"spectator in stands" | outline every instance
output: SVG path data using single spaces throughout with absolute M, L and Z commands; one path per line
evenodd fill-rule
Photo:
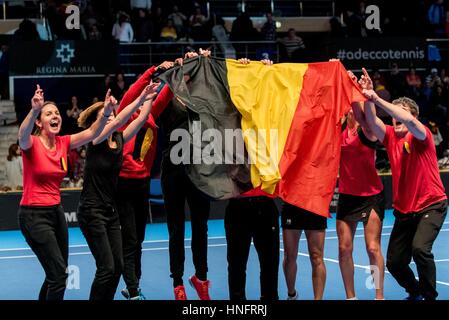
M 103 80 L 103 81 L 99 86 L 98 90 L 97 91 L 97 97 L 101 96 L 102 93 L 107 92 L 107 90 L 112 88 L 112 80 L 110 75 L 109 74 L 105 74 Z M 92 105 L 94 103 L 93 101 Z
M 83 109 L 78 106 L 78 99 L 76 96 L 72 96 L 71 99 L 68 109 L 66 111 L 66 115 L 67 117 L 63 123 L 64 129 L 64 133 L 67 134 L 73 134 L 79 132 L 80 130 L 77 123 L 78 118 Z
M 160 7 L 156 7 L 152 12 L 151 19 L 153 26 L 153 32 L 152 41 L 156 42 L 160 41 L 160 36 L 161 30 L 164 24 L 165 19 L 162 13 L 162 8 Z
M 301 37 L 297 36 L 296 31 L 295 29 L 291 28 L 290 28 L 286 37 L 281 40 L 281 43 L 284 45 L 288 59 L 293 62 L 299 60 L 300 54 L 305 48 L 304 42 L 303 41 Z
M 147 11 L 143 9 L 139 9 L 138 12 L 138 17 L 134 19 L 134 24 L 135 36 L 136 42 L 147 42 L 151 41 L 153 30 L 153 26 L 151 21 L 147 15 Z
M 94 8 L 91 3 L 89 6 L 88 4 L 85 11 L 82 15 L 83 24 L 86 30 L 91 30 L 91 28 L 95 25 L 99 26 L 98 25 L 99 21 L 98 20 L 98 16 L 94 10 Z
M 340 37 L 344 36 L 344 32 L 342 24 L 340 17 L 334 16 L 329 21 L 330 25 L 331 35 L 333 37 Z
M 123 73 L 120 73 L 120 72 L 116 74 L 114 83 L 112 84 L 111 89 L 113 96 L 117 98 L 117 99 L 119 102 L 122 98 L 125 92 L 127 91 L 128 87 L 125 81 Z
M 123 12 L 119 13 L 119 14 L 117 22 L 114 25 L 112 31 L 112 35 L 114 39 L 119 41 L 122 43 L 130 43 L 133 41 L 134 37 L 134 33 L 133 29 L 131 25 L 128 21 L 129 21 L 129 16 L 125 13 Z
M 393 63 L 391 67 L 391 71 L 388 77 L 387 78 L 388 87 L 389 87 L 392 98 L 393 99 L 395 99 L 401 97 L 405 95 L 405 77 L 400 71 L 397 63 Z
M 99 30 L 97 24 L 95 24 L 90 27 L 88 35 L 88 40 L 101 40 L 102 38 L 102 34 Z
M 449 38 L 449 11 L 447 11 L 446 14 L 446 20 L 445 27 L 446 37 Z
M 207 21 L 206 17 L 201 13 L 201 8 L 199 7 L 195 7 L 195 12 L 191 16 L 189 20 L 190 24 L 190 33 L 192 37 L 195 41 L 205 41 L 209 40 L 208 38 L 204 36 L 206 34 L 205 25 Z
M 152 6 L 152 0 L 130 0 L 130 6 L 134 14 L 132 15 L 136 16 L 136 12 L 137 13 L 141 10 L 148 12 L 151 10 Z
M 8 152 L 7 161 L 5 164 L 5 169 L 7 184 L 12 190 L 23 190 L 23 171 L 21 155 L 21 151 L 19 145 L 14 143 L 10 145 Z
M 200 25 L 204 25 L 207 20 L 207 18 L 203 15 L 201 11 L 201 7 L 197 6 L 196 5 L 194 13 L 191 15 L 189 19 L 190 25 L 192 27 Z
M 160 36 L 161 41 L 166 42 L 172 42 L 176 41 L 177 37 L 177 32 L 175 27 L 173 23 L 173 20 L 169 19 L 166 23 L 164 27 L 162 28 Z
M 437 124 L 434 122 L 433 121 L 429 121 L 429 127 L 432 134 L 432 137 L 436 148 L 437 154 L 438 159 L 441 159 L 443 156 L 444 148 L 443 139 Z
M 83 186 L 84 174 L 84 166 L 86 162 L 86 148 L 82 147 L 79 152 L 79 156 L 77 160 L 73 169 L 73 176 L 76 188 L 77 187 L 81 187 Z
M 432 68 L 430 74 L 426 77 L 426 81 L 429 85 L 432 88 L 441 83 L 441 79 L 438 75 L 438 69 L 436 68 Z
M 185 31 L 185 24 L 187 20 L 187 18 L 183 13 L 179 11 L 178 5 L 174 5 L 176 6 L 173 6 L 173 12 L 168 15 L 168 19 L 169 19 L 173 20 L 173 23 L 176 29 L 178 35 L 183 35 Z
M 0 54 L 0 99 L 9 99 L 9 88 L 8 90 L 9 82 L 9 55 L 8 51 L 9 47 L 6 45 L 1 45 Z
M 420 76 L 416 73 L 415 67 L 414 69 L 413 67 L 409 69 L 409 73 L 406 76 L 406 81 L 408 86 L 416 89 L 421 87 L 421 80 Z
M 36 27 L 35 23 L 30 20 L 26 19 L 25 19 L 19 24 L 19 28 L 15 31 L 14 36 L 14 40 L 31 41 L 35 41 L 40 40 L 39 34 Z
M 444 122 L 448 115 L 448 100 L 446 95 L 443 90 L 443 86 L 439 84 L 434 87 L 433 92 L 431 98 L 431 102 L 432 114 L 436 116 L 437 119 Z M 439 123 L 440 125 L 444 123 Z
M 433 4 L 429 7 L 429 9 L 427 13 L 427 18 L 430 25 L 432 35 L 438 37 L 444 36 L 445 32 L 446 18 L 444 6 L 444 0 L 435 0 Z
M 345 18 L 344 22 L 346 26 L 346 32 L 349 37 L 361 37 L 362 35 L 362 21 L 360 16 L 356 14 L 355 13 L 352 9 L 347 9 Z
M 276 23 L 274 20 L 271 12 L 269 12 L 265 15 L 267 20 L 262 27 L 261 32 L 264 40 L 267 41 L 275 41 L 276 39 Z

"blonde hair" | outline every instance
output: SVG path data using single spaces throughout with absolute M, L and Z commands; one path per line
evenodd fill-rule
M 103 101 L 98 101 L 92 105 L 82 112 L 81 112 L 77 121 L 79 127 L 86 129 L 88 128 L 96 121 L 99 110 L 103 109 L 104 103 Z

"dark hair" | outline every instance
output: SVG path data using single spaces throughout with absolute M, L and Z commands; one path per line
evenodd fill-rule
M 42 112 L 43 107 L 45 107 L 47 105 L 51 104 L 57 107 L 56 103 L 52 101 L 45 101 L 41 110 L 38 115 L 36 119 L 38 119 L 40 120 Z M 33 134 L 36 135 L 40 135 L 40 131 L 41 132 L 39 127 L 35 125 L 35 127 L 33 131 Z
M 13 158 L 17 157 L 17 150 L 19 149 L 19 145 L 17 144 L 11 144 L 9 148 L 8 153 L 7 159 L 8 161 L 12 161 Z

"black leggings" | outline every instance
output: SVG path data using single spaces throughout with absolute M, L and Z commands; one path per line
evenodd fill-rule
M 145 236 L 146 226 L 150 208 L 149 204 L 150 178 L 135 179 L 119 178 L 118 187 L 118 198 L 117 202 L 121 228 L 122 238 L 124 267 L 123 272 L 123 277 L 131 297 L 134 297 L 138 295 L 139 282 L 142 274 L 141 267 L 142 246 Z
M 207 224 L 210 208 L 210 202 L 192 183 L 186 174 L 183 166 L 175 166 L 171 164 L 165 164 L 162 169 L 161 181 L 164 198 L 164 202 L 167 215 L 167 223 L 169 234 L 169 246 L 170 268 L 171 275 L 174 287 L 183 284 L 182 278 L 184 273 L 185 252 L 184 247 L 185 225 L 185 201 L 187 200 L 191 214 L 191 218 L 192 238 L 191 247 L 196 276 L 201 280 L 206 280 L 208 268 L 207 263 L 207 235 L 208 233 Z
M 78 211 L 78 219 L 80 228 L 84 235 L 91 251 L 95 259 L 97 268 L 90 292 L 89 300 L 113 300 L 118 286 L 123 267 L 122 239 L 121 235 L 119 219 L 117 211 L 113 209 L 105 210 L 80 208 Z
M 225 227 L 227 244 L 228 278 L 230 300 L 235 301 L 246 300 L 246 295 L 245 291 L 246 283 L 246 275 L 247 263 L 250 251 L 251 241 L 253 241 L 258 255 L 260 270 L 261 301 L 267 301 L 278 300 L 278 279 L 280 240 L 279 233 L 279 213 L 273 199 L 262 197 L 251 198 L 231 199 L 226 209 L 225 218 Z
M 36 255 L 44 270 L 46 276 L 39 294 L 39 300 L 63 300 L 66 287 L 68 258 L 68 228 L 63 209 L 59 204 L 55 206 L 42 207 L 26 206 L 20 206 L 18 213 L 20 229 L 28 244 Z

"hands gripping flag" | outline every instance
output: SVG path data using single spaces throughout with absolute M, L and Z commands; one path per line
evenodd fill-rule
M 243 65 L 235 60 L 200 57 L 185 62 L 183 66 L 169 70 L 160 77 L 167 83 L 177 100 L 187 107 L 189 114 L 189 131 L 192 154 L 188 157 L 187 172 L 190 179 L 200 190 L 214 199 L 226 199 L 243 195 L 253 196 L 257 195 L 278 196 L 289 203 L 323 216 L 329 216 L 329 206 L 337 179 L 340 151 L 341 118 L 350 108 L 352 102 L 365 100 L 356 83 L 351 80 L 342 64 L 338 61 L 304 64 L 285 63 L 266 66 L 259 62 Z

